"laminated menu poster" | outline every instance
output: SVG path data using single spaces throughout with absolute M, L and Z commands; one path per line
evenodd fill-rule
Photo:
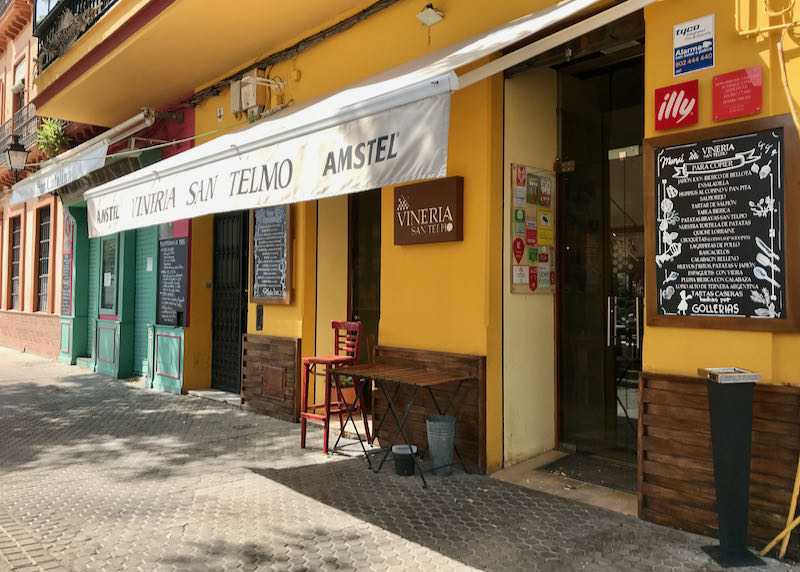
M 787 245 L 793 244 L 786 228 L 787 212 L 785 181 L 797 181 L 787 177 L 786 169 L 798 159 L 794 153 L 796 136 L 790 126 L 772 120 L 772 126 L 761 120 L 748 125 L 758 129 L 744 130 L 747 124 L 739 126 L 739 132 L 728 135 L 712 129 L 694 133 L 711 136 L 660 146 L 661 138 L 648 143 L 652 150 L 653 203 L 649 210 L 655 232 L 648 278 L 655 301 L 648 306 L 648 322 L 658 323 L 657 316 L 687 318 L 686 325 L 772 329 L 766 322 L 786 322 L 789 317 L 787 291 L 793 278 L 786 260 L 794 254 L 787 251 Z M 786 154 L 789 140 L 793 153 Z M 713 324 L 703 323 L 702 318 L 713 320 Z
M 510 244 L 511 269 L 510 284 L 510 292 L 517 294 L 554 293 L 555 277 L 554 193 L 555 177 L 554 172 L 512 163 L 511 172 Z

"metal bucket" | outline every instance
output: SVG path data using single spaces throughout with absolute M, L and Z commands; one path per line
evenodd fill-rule
M 426 417 L 428 446 L 434 473 L 436 475 L 443 476 L 451 474 L 452 470 L 452 462 L 454 446 L 455 417 L 443 415 Z

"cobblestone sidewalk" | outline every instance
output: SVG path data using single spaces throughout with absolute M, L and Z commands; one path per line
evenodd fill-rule
M 432 477 L 427 491 L 414 478 L 396 477 L 389 466 L 377 475 L 366 470 L 363 458 L 323 457 L 320 433 L 309 433 L 309 450 L 299 450 L 299 426 L 189 396 L 175 396 L 146 390 L 131 384 L 0 348 L 0 570 L 458 570 L 720 570 L 700 549 L 715 541 L 518 487 L 483 476 L 458 474 L 445 478 Z M 792 566 L 772 560 L 762 570 L 790 570 Z

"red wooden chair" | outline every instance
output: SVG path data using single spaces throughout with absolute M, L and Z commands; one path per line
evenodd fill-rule
M 334 330 L 334 341 L 335 355 L 307 357 L 303 359 L 303 373 L 301 393 L 301 411 L 300 415 L 301 431 L 301 448 L 305 448 L 307 419 L 323 421 L 323 453 L 327 455 L 329 439 L 329 422 L 331 414 L 338 414 L 342 428 L 344 424 L 344 414 L 347 410 L 347 405 L 340 391 L 337 391 L 336 399 L 331 400 L 331 391 L 336 388 L 329 371 L 340 366 L 358 364 L 362 329 L 361 322 L 352 322 L 332 321 L 331 326 Z M 309 389 L 309 381 L 313 376 L 324 377 L 324 401 L 308 405 Z M 364 408 L 359 404 L 368 442 L 372 442 Z M 359 388 L 356 381 L 355 389 L 357 396 Z M 322 408 L 322 413 L 316 412 Z

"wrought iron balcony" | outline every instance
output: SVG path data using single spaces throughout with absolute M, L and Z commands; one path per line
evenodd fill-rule
M 20 143 L 27 148 L 34 144 L 37 139 L 37 134 L 41 121 L 40 117 L 36 113 L 35 105 L 29 103 L 15 112 L 13 116 L 13 134 L 18 136 Z M 0 149 L 6 148 L 0 145 Z
M 11 143 L 13 130 L 13 120 L 8 120 L 0 126 L 0 150 L 5 150 L 9 145 Z M 0 164 L 5 164 L 5 153 L 0 154 Z
M 51 0 L 52 8 L 45 14 L 39 12 L 40 3 L 37 3 L 33 33 L 39 40 L 38 63 L 40 72 L 47 68 L 50 64 L 67 51 L 81 35 L 94 25 L 117 0 L 62 0 L 57 3 Z
M 12 140 L 12 135 L 18 136 L 20 142 L 24 147 L 29 148 L 35 144 L 37 140 L 39 127 L 42 119 L 36 115 L 36 111 L 33 104 L 28 104 L 14 113 L 13 118 L 0 125 L 0 165 L 5 165 L 5 155 L 4 150 L 8 147 Z

